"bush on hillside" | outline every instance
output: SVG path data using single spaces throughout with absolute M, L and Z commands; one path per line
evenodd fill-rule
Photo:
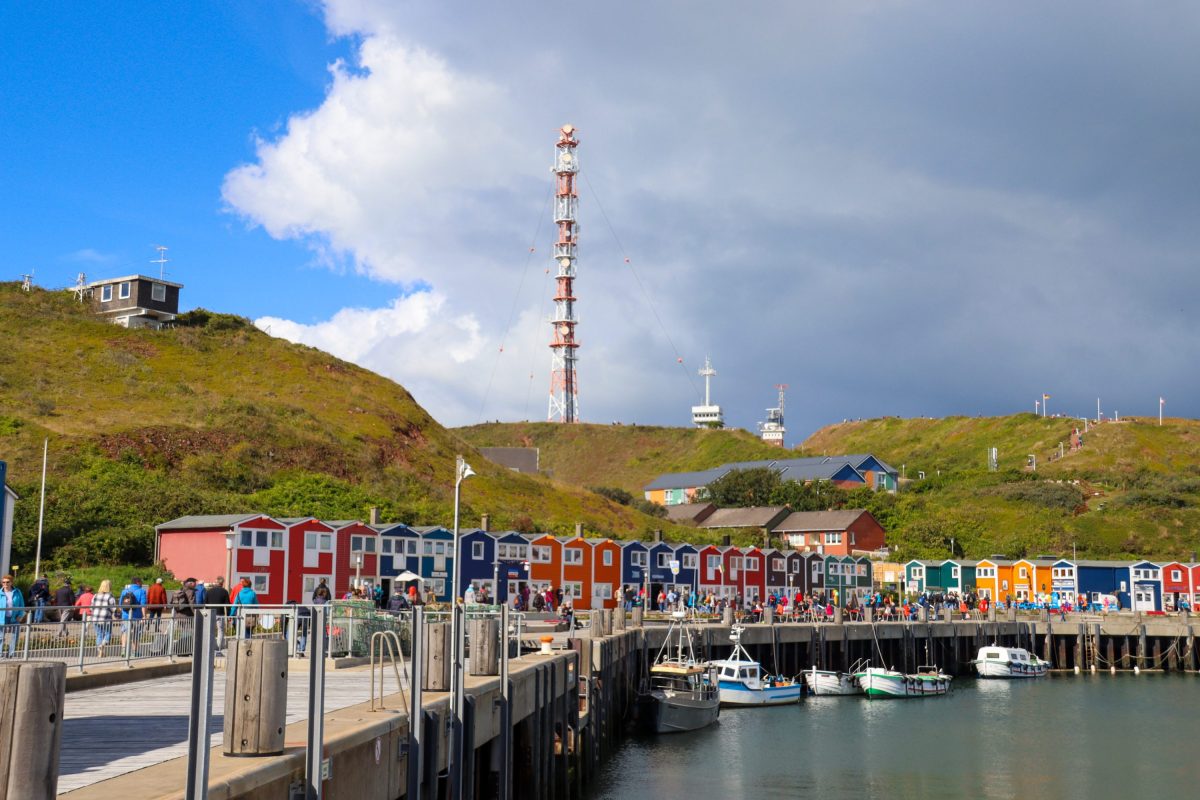
M 771 499 L 783 483 L 778 471 L 765 467 L 746 469 L 734 469 L 707 485 L 707 497 L 717 507 L 725 508 L 764 506 L 771 503 Z
M 1029 503 L 1040 507 L 1065 513 L 1074 513 L 1084 507 L 1084 495 L 1078 488 L 1070 484 L 1045 481 L 1019 481 L 985 489 L 985 493 L 1011 500 Z
M 667 515 L 666 508 L 643 498 L 637 498 L 631 493 L 618 487 L 589 487 L 589 490 L 621 505 L 630 507 L 648 515 L 664 519 Z
M 253 323 L 247 318 L 235 315 L 212 312 L 201 308 L 197 308 L 177 316 L 174 322 L 176 327 L 182 327 L 201 328 L 213 331 L 221 331 L 255 329 Z

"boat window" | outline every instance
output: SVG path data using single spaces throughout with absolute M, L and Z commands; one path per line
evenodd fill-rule
M 741 672 L 741 678 L 751 678 L 755 677 L 755 671 L 751 668 L 743 668 Z

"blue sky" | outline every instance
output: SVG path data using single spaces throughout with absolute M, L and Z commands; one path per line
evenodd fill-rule
M 551 226 L 543 213 L 555 129 L 568 122 L 579 128 L 585 184 L 580 204 L 580 408 L 585 421 L 686 424 L 706 353 L 718 371 L 713 393 L 732 425 L 754 427 L 780 383 L 789 383 L 789 443 L 826 423 L 857 417 L 1012 413 L 1049 391 L 1053 410 L 1084 415 L 1100 395 L 1106 412 L 1153 414 L 1161 394 L 1171 415 L 1200 413 L 1200 347 L 1191 300 L 1200 288 L 1200 134 L 1200 64 L 1194 56 L 1200 11 L 1186 2 L 1157 3 L 1154 15 L 1120 3 L 764 3 L 749 7 L 677 1 L 560 8 L 551 15 L 541 3 L 328 1 L 319 2 L 34 4 L 0 5 L 0 39 L 7 66 L 0 88 L 0 207 L 10 279 L 32 268 L 42 286 L 66 286 L 76 276 L 150 271 L 156 243 L 169 246 L 169 277 L 185 284 L 184 304 L 247 315 L 275 335 L 311 344 L 395 378 L 445 424 L 544 417 L 549 368 L 547 257 Z

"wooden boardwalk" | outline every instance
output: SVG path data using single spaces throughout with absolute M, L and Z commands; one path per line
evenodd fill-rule
M 180 676 L 69 693 L 66 697 L 58 790 L 60 795 L 103 780 L 186 755 L 191 676 Z M 325 711 L 331 711 L 370 700 L 370 667 L 326 671 Z M 308 718 L 308 675 L 306 662 L 293 660 L 289 671 L 287 724 Z M 215 675 L 212 725 L 212 746 L 222 744 L 225 674 L 220 670 Z M 399 690 L 391 668 L 385 669 L 384 694 Z

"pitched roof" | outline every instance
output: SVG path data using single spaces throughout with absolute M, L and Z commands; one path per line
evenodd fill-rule
M 779 533 L 819 531 L 841 531 L 845 530 L 864 514 L 870 514 L 864 509 L 850 509 L 846 510 L 794 512 L 775 525 L 772 530 Z
M 776 523 L 786 515 L 787 511 L 786 507 L 780 506 L 768 506 L 762 507 L 716 509 L 699 523 L 699 527 L 707 529 L 716 528 L 769 527 Z
M 729 471 L 728 467 L 719 467 L 703 471 L 663 474 L 656 478 L 644 487 L 645 491 L 661 490 L 663 489 L 694 488 L 707 485 Z
M 156 530 L 178 530 L 231 528 L 239 524 L 265 515 L 258 513 L 248 514 L 196 515 L 184 516 L 156 526 Z
M 1129 561 L 1107 560 L 1080 560 L 1073 562 L 1076 566 L 1099 567 L 1127 568 L 1134 563 L 1138 562 Z
M 673 522 L 700 522 L 709 516 L 716 508 L 710 503 L 688 503 L 666 506 L 667 519 Z

